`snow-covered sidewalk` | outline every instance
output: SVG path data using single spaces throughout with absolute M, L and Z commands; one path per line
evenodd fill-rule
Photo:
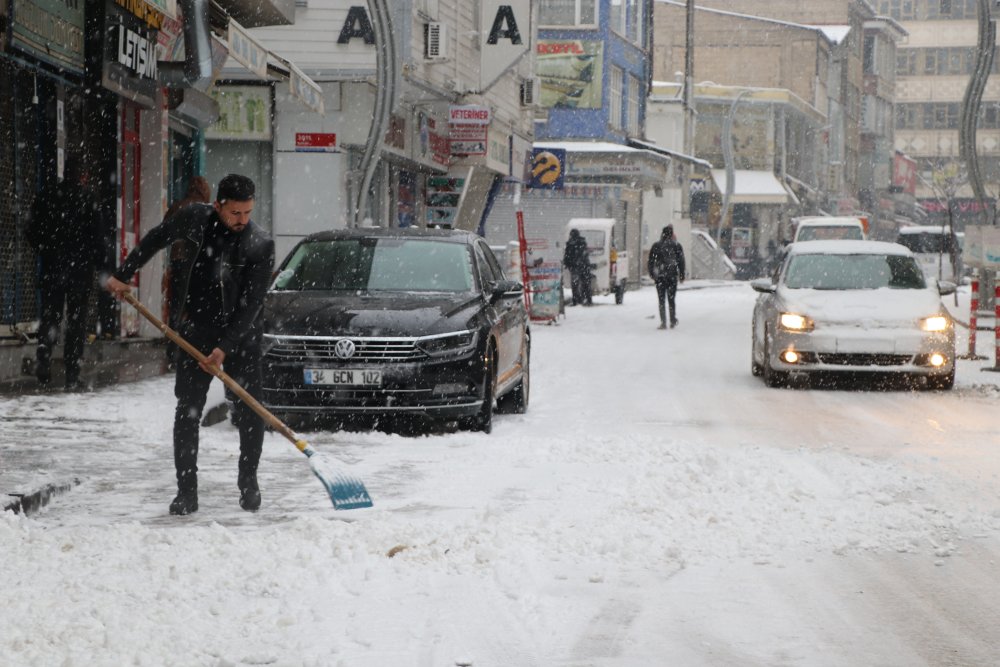
M 301 455 L 278 435 L 268 435 L 261 472 L 263 510 L 252 515 L 238 509 L 236 483 L 237 434 L 228 422 L 202 430 L 200 512 L 190 517 L 167 516 L 173 483 L 170 436 L 174 408 L 170 376 L 85 394 L 0 397 L 0 490 L 77 479 L 80 483 L 33 517 L 0 515 L 0 564 L 4 569 L 4 604 L 0 606 L 0 664 L 380 666 L 571 666 L 914 664 L 897 640 L 879 648 L 863 610 L 839 598 L 846 571 L 866 559 L 902 559 L 921 571 L 944 572 L 976 543 L 995 545 L 1000 505 L 989 476 L 999 463 L 981 457 L 1000 442 L 985 415 L 996 406 L 996 374 L 977 371 L 985 362 L 962 362 L 955 392 L 770 391 L 749 374 L 750 288 L 739 284 L 681 291 L 678 329 L 658 331 L 654 290 L 630 291 L 621 307 L 601 298 L 595 308 L 571 308 L 558 325 L 533 327 L 531 408 L 526 415 L 498 416 L 492 435 L 462 433 L 414 437 L 376 433 L 308 433 L 314 447 L 339 459 L 366 482 L 376 504 L 372 509 L 336 513 Z M 821 629 L 798 614 L 783 591 L 809 590 L 830 603 Z M 831 628 L 861 626 L 854 646 Z M 209 405 L 222 399 L 221 385 L 214 383 Z

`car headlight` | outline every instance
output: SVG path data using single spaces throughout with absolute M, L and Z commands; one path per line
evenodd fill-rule
M 922 319 L 920 322 L 920 328 L 925 331 L 930 332 L 942 332 L 947 330 L 950 324 L 950 321 L 948 317 L 941 315 L 937 315 Z
M 779 324 L 783 329 L 791 331 L 811 331 L 814 327 L 814 322 L 809 318 L 799 314 L 783 312 L 779 317 Z
M 442 356 L 459 355 L 471 352 L 475 347 L 477 336 L 475 330 L 468 330 L 458 332 L 417 338 L 417 346 L 429 356 Z

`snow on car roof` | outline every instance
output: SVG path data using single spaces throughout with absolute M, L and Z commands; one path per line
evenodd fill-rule
M 818 217 L 814 218 L 804 218 L 799 220 L 798 225 L 801 226 L 863 226 L 860 219 L 855 217 Z
M 842 240 L 816 240 L 814 241 L 800 241 L 793 243 L 789 246 L 789 254 L 874 254 L 897 255 L 912 255 L 911 251 L 903 245 L 895 243 L 876 241 Z
M 912 226 L 902 227 L 898 230 L 900 234 L 910 234 L 931 233 L 935 234 L 950 233 L 950 227 L 946 225 L 942 227 L 939 225 L 916 225 Z

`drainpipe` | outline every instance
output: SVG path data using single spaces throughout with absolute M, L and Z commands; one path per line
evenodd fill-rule
M 159 82 L 166 87 L 197 87 L 210 81 L 212 77 L 212 59 L 209 20 L 210 0 L 177 0 L 184 17 L 183 32 L 185 51 L 185 59 L 183 63 L 158 63 Z

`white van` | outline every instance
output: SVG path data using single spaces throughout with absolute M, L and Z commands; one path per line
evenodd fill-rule
M 867 240 L 868 223 L 867 218 L 859 216 L 842 216 L 836 217 L 824 216 L 805 217 L 793 218 L 795 229 L 793 241 L 826 240 Z
M 949 225 L 920 225 L 899 228 L 897 243 L 905 246 L 912 251 L 922 268 L 926 277 L 957 283 L 956 267 L 961 251 Z

